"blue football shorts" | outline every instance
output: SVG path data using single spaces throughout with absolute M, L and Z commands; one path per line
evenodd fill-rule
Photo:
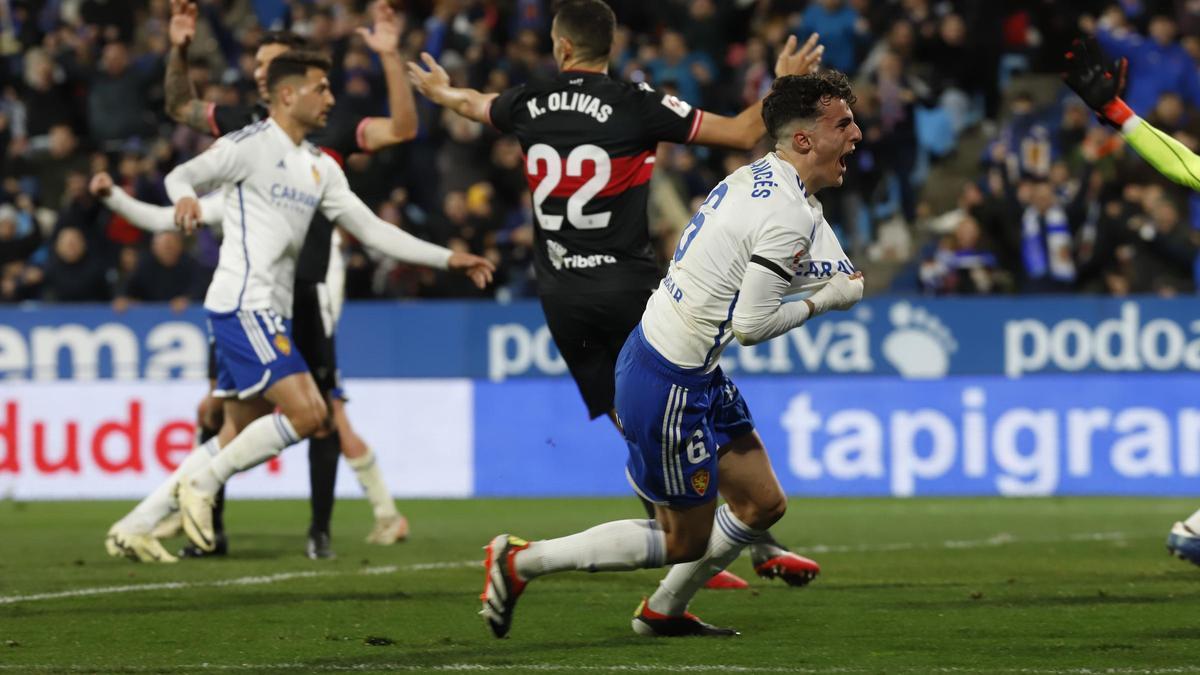
M 308 366 L 295 345 L 291 335 L 291 320 L 280 316 L 272 310 L 242 310 L 228 313 L 208 312 L 208 326 L 216 360 L 216 387 L 213 394 L 218 397 L 246 399 L 260 394 L 268 389 L 276 382 L 292 374 L 308 371 Z
M 646 340 L 639 324 L 627 340 L 618 357 L 615 374 L 616 387 L 615 406 L 628 445 L 627 478 L 638 493 L 649 501 L 659 504 L 684 507 L 705 503 L 716 498 L 718 490 L 718 449 L 730 441 L 754 430 L 753 421 L 745 401 L 735 384 L 719 368 L 707 374 L 698 369 L 682 369 L 661 356 Z

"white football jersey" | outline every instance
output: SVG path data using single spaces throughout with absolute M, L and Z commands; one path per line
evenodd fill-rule
M 203 153 L 173 170 L 164 181 L 173 203 L 186 196 L 194 196 L 196 187 L 223 187 L 223 235 L 218 264 L 205 299 L 205 309 L 216 312 L 270 309 L 285 317 L 291 317 L 295 263 L 315 210 L 319 208 L 333 221 L 358 199 L 350 192 L 342 170 L 333 159 L 308 142 L 295 143 L 272 118 L 266 119 L 224 136 Z
M 721 353 L 733 338 L 731 325 L 744 275 L 752 261 L 790 282 L 786 295 L 816 290 L 835 273 L 851 274 L 855 270 L 823 215 L 819 201 L 808 195 L 793 166 L 771 153 L 729 175 L 712 191 L 683 232 L 667 273 L 649 300 L 640 325 L 647 340 L 662 356 L 681 368 L 715 370 Z

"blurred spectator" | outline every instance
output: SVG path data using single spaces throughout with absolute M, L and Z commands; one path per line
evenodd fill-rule
M 91 76 L 91 83 L 87 101 L 89 129 L 93 140 L 101 144 L 111 141 L 123 141 L 132 137 L 142 137 L 150 133 L 155 115 L 149 107 L 148 89 L 162 80 L 162 68 L 138 69 L 131 64 L 127 45 L 120 42 L 113 42 L 106 45 L 103 49 L 98 71 Z
M 87 157 L 80 152 L 78 139 L 69 125 L 59 124 L 50 128 L 45 144 L 34 147 L 27 153 L 14 159 L 13 170 L 19 175 L 28 175 L 35 180 L 39 201 L 46 206 L 56 209 L 63 207 L 66 197 L 67 175 L 74 173 L 87 174 L 90 170 L 90 163 Z
M 818 33 L 825 48 L 823 64 L 852 76 L 857 72 L 860 46 L 869 39 L 867 22 L 844 0 L 816 0 L 809 3 L 803 14 L 801 27 L 796 34 L 802 42 L 812 33 Z
M 185 255 L 182 236 L 177 232 L 159 232 L 153 237 L 150 249 L 147 253 L 142 254 L 131 274 L 119 290 L 113 306 L 121 312 L 132 302 L 169 302 L 172 309 L 177 312 L 186 308 L 190 300 L 202 298 L 202 285 L 207 281 L 196 263 Z
M 893 175 L 899 187 L 902 212 L 907 223 L 914 223 L 916 216 L 916 189 L 911 180 L 916 165 L 918 148 L 916 131 L 915 106 L 918 102 L 930 104 L 928 87 L 905 69 L 905 65 L 900 56 L 894 52 L 888 51 L 881 54 L 873 81 L 879 105 L 878 119 L 881 135 L 878 146 L 881 164 Z
M 706 100 L 702 92 L 715 80 L 716 72 L 714 64 L 706 53 L 689 52 L 682 33 L 669 29 L 663 33 L 658 57 L 651 60 L 646 64 L 653 83 L 659 86 L 669 85 L 675 89 L 680 98 L 696 106 L 704 106 Z
M 1075 279 L 1074 251 L 1070 226 L 1063 206 L 1048 181 L 1022 184 L 1022 191 L 1028 191 L 1028 202 L 1021 219 L 1022 290 L 1030 292 L 1064 292 L 1072 289 Z
M 74 112 L 75 107 L 65 81 L 65 74 L 42 48 L 35 48 L 25 54 L 24 85 L 20 90 L 20 101 L 23 106 L 24 135 L 31 137 L 40 137 L 49 133 L 52 127 L 59 125 L 75 126 Z
M 1193 106 L 1200 106 L 1200 77 L 1196 63 L 1184 48 L 1176 41 L 1177 29 L 1174 19 L 1167 15 L 1155 15 L 1149 21 L 1149 39 L 1132 31 L 1124 22 L 1118 24 L 1116 20 L 1120 14 L 1109 12 L 1099 25 L 1095 35 L 1110 58 L 1126 57 L 1129 61 L 1128 87 L 1123 98 L 1139 114 L 1148 115 L 1163 94 L 1173 92 L 1180 94 Z
M 964 214 L 959 218 L 952 234 L 942 237 L 932 255 L 927 255 L 919 270 L 921 284 L 924 291 L 931 294 L 961 294 L 965 295 L 986 294 L 996 292 L 1004 281 L 1000 276 L 995 254 L 983 247 L 982 234 L 979 224 L 969 215 Z
M 111 297 L 111 290 L 104 262 L 90 250 L 83 232 L 73 227 L 67 227 L 59 230 L 47 265 L 41 270 L 33 269 L 33 274 L 26 276 L 26 284 L 39 287 L 41 299 L 64 302 L 108 301 Z

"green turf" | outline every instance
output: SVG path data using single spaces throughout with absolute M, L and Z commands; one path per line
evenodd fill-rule
M 738 627 L 744 635 L 728 640 L 649 640 L 633 635 L 628 621 L 641 595 L 653 590 L 661 572 L 567 574 L 535 581 L 522 599 L 511 638 L 494 641 L 476 614 L 482 574 L 467 564 L 421 568 L 426 563 L 461 563 L 482 557 L 480 548 L 493 534 L 507 530 L 532 539 L 566 534 L 602 521 L 638 515 L 634 500 L 413 501 L 402 505 L 414 525 L 412 541 L 383 550 L 360 542 L 369 524 L 365 503 L 341 502 L 334 525 L 337 561 L 311 562 L 301 556 L 307 505 L 299 502 L 237 502 L 228 508 L 233 551 L 228 559 L 164 566 L 138 565 L 104 556 L 103 532 L 128 503 L 0 503 L 0 598 L 178 581 L 187 587 L 12 602 L 0 599 L 0 671 L 192 672 L 203 668 L 251 671 L 434 669 L 522 672 L 665 672 L 691 665 L 693 672 L 990 672 L 1073 672 L 1114 667 L 1119 672 L 1192 672 L 1200 663 L 1200 569 L 1167 556 L 1162 543 L 1169 525 L 1195 508 L 1192 500 L 1140 499 L 794 500 L 776 535 L 822 562 L 823 574 L 811 587 L 798 590 L 754 578 L 751 592 L 703 591 L 691 608 L 710 622 Z M 212 581 L 285 574 L 271 583 L 214 586 Z M 753 576 L 745 555 L 730 569 L 745 577 Z

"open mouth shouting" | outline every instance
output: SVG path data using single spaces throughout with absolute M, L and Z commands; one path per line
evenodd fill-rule
M 847 166 L 848 158 L 855 152 L 855 148 L 852 146 L 849 151 L 841 155 L 838 159 L 838 163 L 839 167 L 843 173 L 847 170 Z

